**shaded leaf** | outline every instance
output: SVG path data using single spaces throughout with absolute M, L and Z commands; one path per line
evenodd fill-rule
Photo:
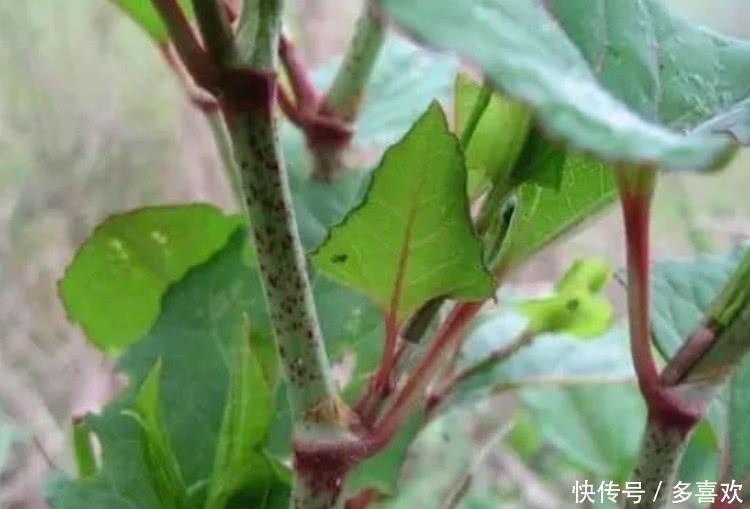
M 452 50 L 476 64 L 503 93 L 530 104 L 544 130 L 572 146 L 605 160 L 639 164 L 646 163 L 669 169 L 690 170 L 711 170 L 724 164 L 732 152 L 732 140 L 724 136 L 702 133 L 683 134 L 688 130 L 750 97 L 750 69 L 744 64 L 750 55 L 749 42 L 718 35 L 680 19 L 658 2 L 651 0 L 633 3 L 581 0 L 548 0 L 544 2 L 519 2 L 512 0 L 486 0 L 435 2 L 428 0 L 381 0 L 382 7 L 399 25 L 436 48 Z
M 133 411 L 127 413 L 135 418 L 140 426 L 139 438 L 152 488 L 158 498 L 161 509 L 188 509 L 188 498 L 187 489 L 184 483 L 180 469 L 171 447 L 169 435 L 166 431 L 162 417 L 161 404 L 159 392 L 159 381 L 161 370 L 161 361 L 157 360 L 144 381 L 135 400 Z
M 434 103 L 402 140 L 387 151 L 377 169 L 363 203 L 351 212 L 341 224 L 333 228 L 327 240 L 312 255 L 312 260 L 320 271 L 368 295 L 382 310 L 391 310 L 397 320 L 401 320 L 431 298 L 446 295 L 456 299 L 479 300 L 490 296 L 494 288 L 492 277 L 482 265 L 482 245 L 474 234 L 468 211 L 468 201 L 465 194 L 465 171 L 457 140 L 449 131 L 441 107 Z
M 88 337 L 97 347 L 111 354 L 118 354 L 126 347 L 146 334 L 159 315 L 162 295 L 169 285 L 181 279 L 190 268 L 206 261 L 225 244 L 230 235 L 241 223 L 239 217 L 228 217 L 211 205 L 189 205 L 149 207 L 111 216 L 100 225 L 78 250 L 59 284 L 59 292 L 71 320 L 80 324 Z
M 539 425 L 544 438 L 562 452 L 567 460 L 601 480 L 619 483 L 627 480 L 638 454 L 645 415 L 645 405 L 640 394 L 634 384 L 605 385 L 562 387 L 528 388 L 521 391 L 520 396 L 524 404 L 532 413 Z
M 565 334 L 542 334 L 533 339 L 529 345 L 523 348 L 502 363 L 496 363 L 457 384 L 449 395 L 449 404 L 459 404 L 486 396 L 498 390 L 543 384 L 602 384 L 631 380 L 634 375 L 630 358 L 627 331 L 614 327 L 597 338 L 584 342 L 573 336 Z M 512 343 L 527 327 L 529 320 L 514 311 L 508 311 L 486 319 L 469 336 L 462 350 L 457 368 L 463 369 L 484 360 L 494 352 Z
M 268 380 L 251 345 L 253 342 L 248 325 L 242 331 L 235 334 L 235 340 L 229 355 L 230 375 L 228 397 L 218 438 L 214 467 L 208 489 L 206 509 L 223 509 L 227 501 L 244 486 L 249 485 L 261 486 L 273 484 L 275 473 L 262 449 L 271 424 L 274 405 L 275 380 Z
M 150 0 L 109 0 L 119 8 L 153 39 L 158 44 L 164 44 L 169 38 L 168 31 L 161 18 Z M 178 3 L 189 20 L 193 17 L 192 5 L 190 0 L 178 0 Z
M 747 246 L 741 246 L 726 254 L 704 254 L 689 260 L 659 262 L 652 270 L 651 281 L 653 298 L 651 328 L 657 348 L 665 359 L 670 359 L 709 312 L 712 304 L 747 252 Z M 727 436 L 732 450 L 729 461 L 731 477 L 741 478 L 750 471 L 750 454 L 745 453 L 749 444 L 746 431 L 746 423 L 750 416 L 750 399 L 747 394 L 747 385 L 750 381 L 750 362 L 746 356 L 730 378 L 727 387 L 723 387 L 709 408 L 708 418 L 718 439 Z
M 742 247 L 728 254 L 704 254 L 692 259 L 663 261 L 654 265 L 651 272 L 652 305 L 651 328 L 656 346 L 665 359 L 670 359 L 680 347 L 685 339 L 692 333 L 709 310 L 711 303 L 718 295 L 722 287 L 729 279 L 747 249 Z
M 488 182 L 498 182 L 507 178 L 524 146 L 531 122 L 530 110 L 523 104 L 506 99 L 494 93 L 482 114 L 465 151 L 466 165 L 470 175 L 476 171 L 482 172 Z M 454 91 L 454 100 L 455 132 L 461 137 L 480 94 L 483 85 L 462 74 L 456 76 Z
M 555 190 L 559 190 L 562 180 L 564 164 L 567 157 L 567 151 L 565 147 L 548 140 L 539 129 L 535 128 L 530 134 L 512 174 L 514 182 L 519 183 L 527 182 Z
M 228 243 L 205 263 L 194 268 L 165 294 L 159 319 L 143 339 L 131 345 L 118 362 L 118 370 L 129 377 L 129 386 L 104 408 L 100 414 L 88 416 L 86 422 L 101 444 L 103 452 L 101 469 L 94 475 L 76 482 L 59 475 L 51 479 L 47 492 L 50 504 L 57 509 L 133 509 L 162 509 L 150 482 L 145 459 L 139 448 L 132 445 L 138 441 L 139 425 L 132 419 L 121 412 L 132 407 L 136 397 L 136 389 L 142 385 L 150 369 L 159 358 L 163 359 L 159 388 L 162 403 L 163 425 L 186 486 L 191 495 L 191 505 L 200 507 L 207 493 L 203 489 L 213 472 L 217 446 L 230 385 L 230 362 L 233 343 L 247 315 L 255 330 L 264 324 L 265 310 L 256 273 L 244 263 L 243 254 L 248 233 L 242 228 L 236 228 Z M 253 507 L 273 507 L 264 501 L 276 500 L 275 509 L 288 505 L 288 478 L 272 464 L 275 475 L 271 481 L 243 486 L 237 497 L 257 501 Z M 253 335 L 254 344 L 265 339 L 263 335 Z
M 615 201 L 617 194 L 612 174 L 608 166 L 580 156 L 566 155 L 562 153 L 555 157 L 565 157 L 560 185 L 558 190 L 543 187 L 531 182 L 521 185 L 518 191 L 518 201 L 509 251 L 515 263 L 520 263 L 580 225 L 596 213 L 603 210 Z M 550 160 L 548 164 L 558 164 Z

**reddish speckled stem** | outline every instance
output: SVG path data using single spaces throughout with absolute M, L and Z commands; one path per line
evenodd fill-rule
M 215 91 L 231 137 L 234 161 L 239 169 L 242 192 L 250 222 L 250 227 L 270 321 L 289 388 L 288 392 L 294 419 L 294 439 L 301 442 L 314 441 L 321 436 L 341 441 L 357 439 L 349 431 L 353 414 L 340 398 L 334 385 L 307 273 L 307 267 L 295 217 L 284 160 L 279 146 L 276 107 L 279 90 L 277 74 L 283 0 L 252 0 L 244 3 L 236 35 L 230 33 L 229 23 L 221 1 L 194 0 L 196 16 L 209 53 L 220 70 L 218 86 Z M 294 466 L 295 476 L 290 505 L 294 509 L 332 509 L 342 507 L 344 479 L 352 465 L 350 461 L 324 451 L 314 456 L 295 450 Z M 251 48 L 250 52 L 238 48 L 236 43 Z
M 645 492 L 640 502 L 635 505 L 635 499 L 627 499 L 625 508 L 652 509 L 662 508 L 669 499 L 675 473 L 685 449 L 690 433 L 701 416 L 701 410 L 692 406 L 672 389 L 663 385 L 651 348 L 650 326 L 649 271 L 649 228 L 651 204 L 657 177 L 656 169 L 651 168 L 619 168 L 617 173 L 623 217 L 625 226 L 628 278 L 628 308 L 630 332 L 631 352 L 640 390 L 648 407 L 648 418 L 637 465 L 633 471 L 632 480 L 639 483 Z

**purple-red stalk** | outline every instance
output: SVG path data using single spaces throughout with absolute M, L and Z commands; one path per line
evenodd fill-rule
M 649 274 L 650 248 L 649 244 L 650 230 L 650 214 L 654 188 L 653 182 L 641 181 L 636 178 L 630 181 L 632 174 L 623 170 L 618 175 L 620 198 L 625 229 L 628 276 L 628 298 L 631 353 L 640 390 L 646 402 L 650 415 L 655 421 L 672 429 L 679 429 L 686 434 L 696 424 L 701 414 L 700 410 L 689 405 L 672 390 L 663 384 L 652 352 L 650 330 L 650 285 Z M 641 171 L 652 171 L 647 168 Z

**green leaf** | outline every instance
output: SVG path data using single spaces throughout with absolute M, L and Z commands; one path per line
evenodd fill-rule
M 489 182 L 497 182 L 506 179 L 523 149 L 531 122 L 531 112 L 525 105 L 493 94 L 484 110 L 465 151 L 466 165 L 469 172 L 482 171 Z M 462 74 L 456 76 L 454 94 L 455 133 L 463 133 L 483 86 Z
M 229 393 L 219 434 L 213 472 L 210 481 L 205 509 L 223 509 L 230 497 L 236 494 L 243 486 L 252 485 L 260 486 L 273 484 L 275 473 L 270 463 L 270 459 L 263 453 L 262 446 L 271 425 L 274 406 L 275 379 L 270 384 L 252 346 L 251 334 L 249 326 L 235 334 L 236 340 L 228 360 L 230 367 Z M 273 363 L 278 363 L 274 356 Z
M 162 21 L 160 15 L 154 8 L 151 0 L 109 0 L 118 7 L 152 38 L 155 43 L 161 45 L 167 42 L 169 35 L 166 27 Z M 178 4 L 182 9 L 188 19 L 192 19 L 193 15 L 191 0 L 178 0 Z
M 159 500 L 160 506 L 164 509 L 188 509 L 188 494 L 176 459 L 172 450 L 169 437 L 163 422 L 159 390 L 159 379 L 161 371 L 161 361 L 157 360 L 143 383 L 135 401 L 133 412 L 126 412 L 135 418 L 141 428 L 139 436 L 152 487 Z
M 613 384 L 607 385 L 564 387 L 528 388 L 520 392 L 521 399 L 539 424 L 543 437 L 560 451 L 569 462 L 602 480 L 620 483 L 628 479 L 639 449 L 645 414 L 645 406 L 641 396 L 634 384 Z
M 107 405 L 100 414 L 87 416 L 86 423 L 98 439 L 103 451 L 101 467 L 95 475 L 75 481 L 59 475 L 51 479 L 47 491 L 50 504 L 56 509 L 134 509 L 163 509 L 151 484 L 144 455 L 134 444 L 138 441 L 140 427 L 135 420 L 123 415 L 123 411 L 133 407 L 137 388 L 143 385 L 151 368 L 159 359 L 163 359 L 159 387 L 162 403 L 163 427 L 190 495 L 191 507 L 202 507 L 207 494 L 205 487 L 213 472 L 230 386 L 230 360 L 236 349 L 237 334 L 248 316 L 253 327 L 252 346 L 254 353 L 259 342 L 268 340 L 267 335 L 254 333 L 264 327 L 265 309 L 257 273 L 245 264 L 243 258 L 247 240 L 246 229 L 236 227 L 228 243 L 205 263 L 194 268 L 165 293 L 160 317 L 146 336 L 128 348 L 118 362 L 118 370 L 129 378 L 129 386 Z M 289 474 L 274 461 L 265 462 L 276 474 L 267 482 L 244 485 L 231 500 L 249 501 L 247 507 L 274 509 L 288 507 Z M 259 354 L 256 362 L 266 362 Z
M 724 135 L 689 131 L 750 97 L 750 68 L 742 63 L 750 59 L 750 42 L 724 37 L 688 23 L 655 0 L 622 3 L 603 0 L 549 0 L 545 2 L 518 2 L 514 0 L 476 0 L 435 2 L 431 0 L 382 0 L 380 6 L 405 30 L 434 47 L 451 50 L 475 64 L 500 91 L 531 106 L 541 127 L 552 137 L 564 140 L 569 146 L 610 162 L 652 165 L 672 170 L 709 170 L 722 166 L 733 151 L 733 140 Z M 746 107 L 737 116 L 747 115 Z
M 536 184 L 544 188 L 549 188 L 555 191 L 559 190 L 562 182 L 564 165 L 567 155 L 567 149 L 563 146 L 547 139 L 539 129 L 535 127 L 530 133 L 511 175 L 513 180 L 516 184 L 528 182 Z
M 530 344 L 517 352 L 504 362 L 494 364 L 457 384 L 449 396 L 449 405 L 460 404 L 487 396 L 497 391 L 542 384 L 555 384 L 570 385 L 615 383 L 634 379 L 633 370 L 629 352 L 627 332 L 619 328 L 612 328 L 598 337 L 585 342 L 568 334 L 542 334 L 534 338 Z M 514 311 L 507 311 L 486 319 L 470 334 L 461 352 L 457 369 L 461 370 L 474 365 L 489 357 L 492 353 L 509 345 L 528 327 L 528 319 Z
M 79 249 L 59 284 L 59 291 L 70 319 L 81 325 L 90 341 L 105 352 L 115 355 L 148 332 L 160 312 L 162 295 L 169 285 L 181 279 L 190 268 L 204 262 L 222 247 L 241 221 L 238 217 L 228 217 L 211 205 L 189 205 L 149 207 L 111 216 L 101 224 Z
M 572 230 L 594 214 L 601 211 L 615 201 L 617 194 L 613 176 L 608 166 L 580 156 L 561 154 L 557 157 L 565 157 L 560 185 L 557 190 L 539 186 L 532 182 L 525 183 L 518 189 L 518 204 L 516 209 L 509 253 L 515 263 L 523 262 L 542 249 Z M 548 164 L 557 164 L 550 160 Z
M 449 131 L 442 109 L 434 103 L 402 140 L 386 152 L 375 174 L 363 203 L 351 212 L 341 224 L 333 228 L 327 240 L 312 255 L 312 260 L 320 271 L 366 294 L 383 310 L 389 310 L 399 322 L 431 298 L 445 295 L 455 299 L 480 300 L 492 294 L 495 282 L 482 264 L 482 244 L 473 232 L 465 191 L 466 175 L 457 141 Z
M 660 262 L 653 267 L 651 276 L 652 296 L 652 311 L 651 328 L 657 348 L 665 359 L 671 358 L 711 309 L 712 304 L 747 252 L 748 246 L 741 246 L 726 254 L 703 254 L 692 260 Z M 750 362 L 746 355 L 729 380 L 728 387 L 723 387 L 709 409 L 708 418 L 718 439 L 728 435 L 730 447 L 730 475 L 734 478 L 743 478 L 750 470 L 749 442 L 745 431 L 747 421 L 750 417 L 750 399 L 747 394 L 747 385 L 750 381 Z
M 651 316 L 651 328 L 655 343 L 662 356 L 666 359 L 670 359 L 682 345 L 685 339 L 692 333 L 709 310 L 712 301 L 718 296 L 722 286 L 726 283 L 744 255 L 747 247 L 740 247 L 727 254 L 704 254 L 691 259 L 663 261 L 654 265 L 651 272 L 652 311 Z

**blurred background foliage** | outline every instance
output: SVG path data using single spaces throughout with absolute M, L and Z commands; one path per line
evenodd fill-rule
M 68 467 L 70 416 L 97 409 L 118 385 L 107 360 L 87 346 L 81 332 L 68 324 L 56 293 L 56 282 L 77 246 L 106 215 L 138 206 L 166 202 L 209 201 L 228 210 L 234 206 L 204 119 L 187 103 L 180 87 L 150 41 L 106 0 L 0 0 L 0 410 L 0 509 L 37 509 L 46 507 L 39 493 L 39 484 L 50 464 Z M 750 157 L 746 151 L 722 176 L 665 178 L 660 186 L 655 219 L 654 247 L 657 258 L 723 248 L 750 235 L 750 205 L 745 194 L 750 181 Z M 509 473 L 479 498 L 468 497 L 466 507 L 497 507 L 497 497 L 522 496 L 531 507 L 562 507 L 573 498 L 566 490 L 551 493 L 544 483 L 554 470 L 556 479 L 574 479 L 576 470 L 551 452 L 530 412 L 522 409 L 515 414 L 517 425 L 484 467 Z M 314 67 L 343 52 L 360 2 L 328 0 L 290 0 L 290 26 L 296 31 L 304 58 Z M 616 266 L 622 265 L 622 242 L 618 211 L 613 209 L 589 227 L 534 261 L 515 280 L 530 293 L 550 286 L 575 257 L 600 255 Z M 458 471 L 467 467 L 459 459 L 469 439 L 480 445 L 488 433 L 481 427 L 487 414 L 497 421 L 497 408 L 512 414 L 513 401 L 470 409 L 437 422 L 415 448 L 432 452 L 410 466 L 414 493 L 425 493 L 423 467 L 450 459 Z M 669 1 L 697 21 L 727 33 L 750 38 L 750 4 L 745 0 L 673 0 Z M 543 405 L 539 395 L 524 398 L 525 409 Z M 613 284 L 608 293 L 622 308 L 622 292 Z M 571 394 L 568 403 L 574 406 L 591 394 Z

